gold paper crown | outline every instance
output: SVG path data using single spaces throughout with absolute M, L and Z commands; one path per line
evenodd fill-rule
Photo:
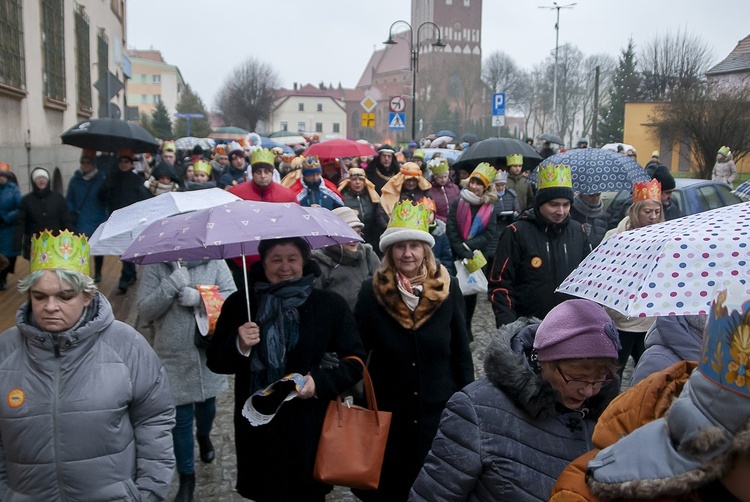
M 513 155 L 508 155 L 506 158 L 506 162 L 507 166 L 522 165 L 523 165 L 523 156 L 520 154 L 511 154 Z
M 653 200 L 661 203 L 661 184 L 658 180 L 654 179 L 644 183 L 635 182 L 633 188 L 633 203 L 644 200 Z
M 394 206 L 387 228 L 403 228 L 428 232 L 429 225 L 431 221 L 434 210 L 434 203 L 431 199 L 423 198 L 416 205 L 407 199 Z
M 194 162 L 194 171 L 197 172 L 202 172 L 209 176 L 211 175 L 212 167 L 208 162 L 201 160 Z
M 89 263 L 89 247 L 87 238 L 84 234 L 76 235 L 67 230 L 61 230 L 56 238 L 49 230 L 44 230 L 41 234 L 32 236 L 30 254 L 30 271 L 54 269 L 61 269 L 77 271 L 88 275 L 90 270 Z
M 424 160 L 425 156 L 425 154 L 424 150 L 420 149 L 416 149 L 412 154 L 412 157 L 415 158 L 419 158 Z
M 176 151 L 176 147 L 174 142 L 172 141 L 165 141 L 162 146 L 162 151 L 170 151 L 174 152 Z
M 446 158 L 439 157 L 438 158 L 434 158 L 429 161 L 428 165 L 431 170 L 433 175 L 438 176 L 447 173 L 449 170 L 449 165 Z
M 321 165 L 318 156 L 313 155 L 313 156 L 302 157 L 303 161 L 301 166 L 303 170 L 309 170 L 321 168 Z
M 486 189 L 494 179 L 496 172 L 495 168 L 488 163 L 484 162 L 476 166 L 472 173 L 471 172 L 470 178 L 479 178 L 482 182 Z
M 222 156 L 227 156 L 227 152 L 226 145 L 222 144 L 218 144 L 213 150 L 214 154 Z
M 251 165 L 255 165 L 260 163 L 269 165 L 273 167 L 274 165 L 274 154 L 270 150 L 263 148 L 255 150 L 252 154 L 251 159 Z
M 538 190 L 559 187 L 572 188 L 571 166 L 563 164 L 552 165 L 554 164 L 548 164 L 540 168 L 538 175 Z

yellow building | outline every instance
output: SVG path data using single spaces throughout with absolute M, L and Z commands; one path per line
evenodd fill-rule
M 128 81 L 127 92 L 127 98 L 129 106 L 136 106 L 140 114 L 150 115 L 154 110 L 158 102 L 163 102 L 171 118 L 176 111 L 176 105 L 185 86 L 185 83 L 178 67 L 165 62 L 160 52 L 156 50 L 130 50 L 129 54 L 132 65 L 132 78 Z
M 677 138 L 659 137 L 653 125 L 656 120 L 658 106 L 663 103 L 645 102 L 626 102 L 625 107 L 625 114 L 623 143 L 631 145 L 637 150 L 637 160 L 643 166 L 651 159 L 651 153 L 655 150 L 660 151 L 660 162 L 669 167 L 673 173 L 679 173 L 686 177 L 695 177 L 688 175 L 695 164 L 689 142 Z M 739 173 L 750 173 L 750 159 L 744 158 L 736 163 Z

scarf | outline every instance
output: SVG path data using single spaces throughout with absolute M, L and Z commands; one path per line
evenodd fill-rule
M 92 179 L 97 176 L 98 172 L 98 170 L 95 166 L 91 171 L 87 173 L 83 173 L 83 171 L 81 171 L 82 177 L 84 180 L 88 181 Z
M 250 355 L 251 385 L 250 394 L 282 378 L 286 373 L 287 353 L 297 345 L 299 338 L 299 313 L 297 308 L 305 302 L 312 291 L 315 278 L 313 273 L 299 278 L 293 279 L 274 284 L 263 282 L 255 282 L 254 289 L 258 302 L 257 323 L 260 327 L 261 342 L 253 348 Z
M 462 189 L 460 193 L 460 198 L 457 208 L 457 222 L 461 236 L 464 241 L 482 233 L 489 223 L 493 210 L 493 204 L 481 204 L 481 198 L 473 193 L 466 189 Z M 472 222 L 470 205 L 481 205 L 481 206 Z
M 574 209 L 587 218 L 594 218 L 600 216 L 604 213 L 603 208 L 603 201 L 600 200 L 597 204 L 591 204 L 578 197 L 573 198 L 573 205 Z
M 426 277 L 426 271 L 425 267 L 421 267 L 419 275 L 410 279 L 397 270 L 396 275 L 397 286 L 404 302 L 411 312 L 414 312 L 419 303 L 419 299 L 423 291 L 423 283 Z

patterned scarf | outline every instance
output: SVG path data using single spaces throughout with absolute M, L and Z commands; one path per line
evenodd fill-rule
M 260 326 L 261 342 L 253 348 L 250 356 L 251 374 L 251 393 L 264 388 L 283 377 L 286 373 L 287 353 L 295 347 L 299 339 L 299 313 L 297 308 L 307 300 L 313 288 L 315 278 L 313 273 L 300 278 L 284 281 L 274 284 L 263 282 L 255 282 L 254 290 L 259 303 L 256 323 Z
M 489 222 L 493 212 L 494 204 L 482 204 L 480 197 L 466 189 L 461 189 L 460 198 L 457 208 L 457 222 L 462 239 L 465 241 L 483 232 Z M 476 215 L 472 221 L 470 205 L 481 205 Z

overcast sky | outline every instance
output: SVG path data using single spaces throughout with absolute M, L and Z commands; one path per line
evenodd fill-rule
M 167 62 L 178 66 L 184 78 L 202 98 L 209 109 L 213 108 L 218 90 L 233 68 L 250 56 L 271 65 L 280 77 L 282 86 L 290 89 L 294 82 L 317 84 L 321 81 L 354 88 L 374 49 L 382 48 L 392 22 L 401 19 L 410 21 L 410 0 L 128 0 L 127 43 L 129 48 L 160 50 Z M 571 43 L 588 55 L 605 53 L 617 58 L 631 36 L 637 45 L 644 45 L 656 35 L 681 30 L 700 36 L 712 50 L 714 64 L 724 59 L 742 38 L 750 35 L 750 0 L 578 0 L 577 5 L 560 11 L 560 44 Z M 498 50 L 506 52 L 521 66 L 529 69 L 555 50 L 555 11 L 537 8 L 542 5 L 553 6 L 549 0 L 483 0 L 482 47 L 483 59 Z M 573 3 L 562 0 L 560 6 Z

